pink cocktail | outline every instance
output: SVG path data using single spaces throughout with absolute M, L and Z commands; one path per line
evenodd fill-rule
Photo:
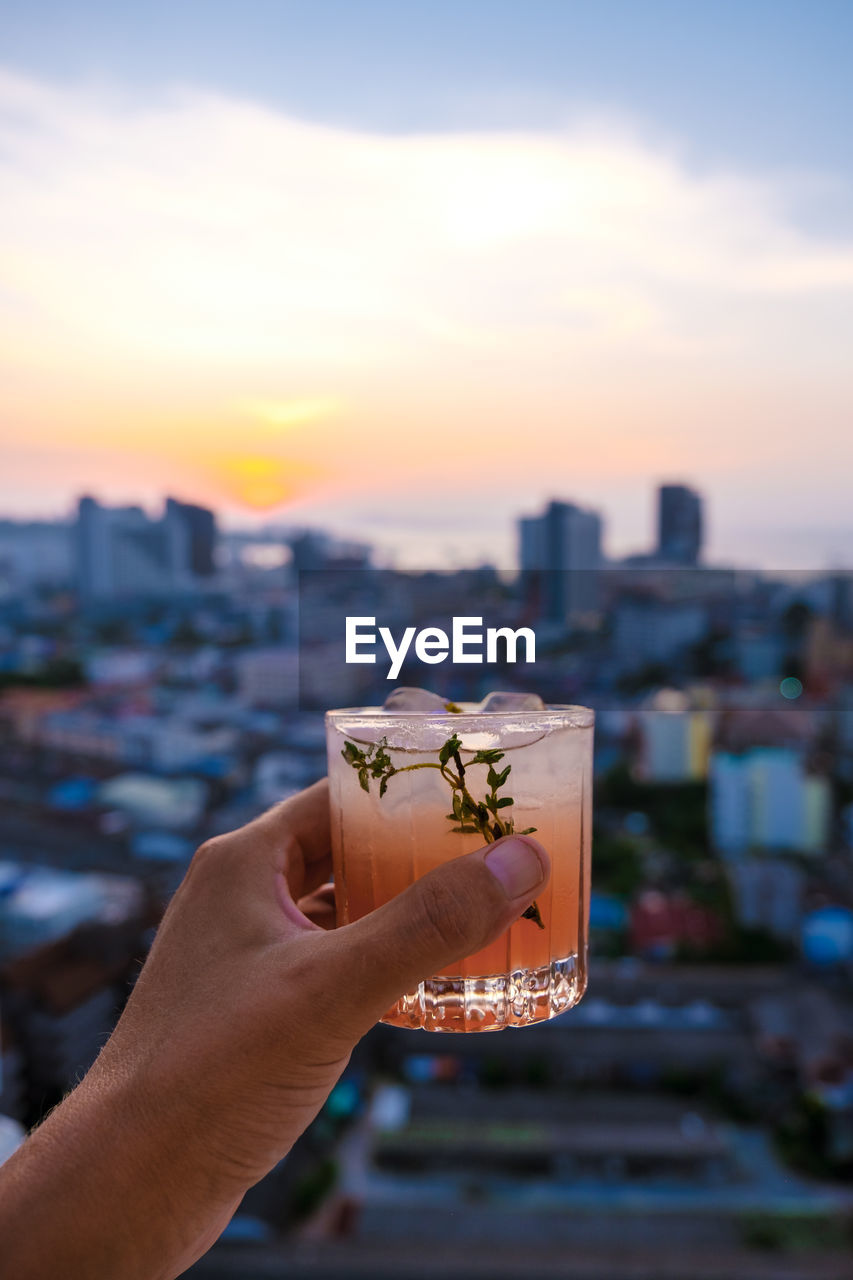
M 593 711 L 578 706 L 551 706 L 540 709 L 488 711 L 469 703 L 458 709 L 420 712 L 359 708 L 331 711 L 326 714 L 334 875 L 339 925 L 355 920 L 389 900 L 436 865 L 476 849 L 505 833 L 532 830 L 551 855 L 551 879 L 532 910 L 489 946 L 420 984 L 388 1011 L 383 1021 L 392 1025 L 441 1031 L 482 1031 L 524 1026 L 554 1017 L 576 1004 L 586 988 L 589 896 Z

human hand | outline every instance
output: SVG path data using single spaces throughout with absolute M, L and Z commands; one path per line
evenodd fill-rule
M 200 1256 L 218 1236 L 247 1189 L 277 1163 L 314 1118 L 345 1067 L 353 1046 L 407 989 L 500 936 L 541 890 L 551 869 L 544 848 L 528 837 L 510 837 L 444 864 L 368 916 L 338 929 L 333 928 L 328 790 L 325 780 L 284 802 L 240 830 L 211 840 L 197 852 L 165 915 L 125 1012 L 89 1075 L 23 1147 L 21 1155 L 44 1134 L 74 1142 L 100 1123 L 117 1129 L 123 1146 L 118 1152 L 98 1151 L 104 1174 L 98 1195 L 116 1200 L 112 1241 L 103 1206 L 88 1248 L 100 1251 L 98 1259 L 81 1247 L 70 1264 L 66 1252 L 61 1273 L 69 1279 L 120 1274 L 124 1280 L 174 1277 Z M 78 1224 L 65 1234 L 65 1248 L 81 1229 Z M 21 1277 L 47 1273 L 21 1270 Z

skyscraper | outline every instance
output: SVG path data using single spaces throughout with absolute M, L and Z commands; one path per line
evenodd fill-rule
M 695 565 L 699 561 L 702 542 L 702 500 L 700 495 L 688 486 L 677 484 L 664 484 L 658 489 L 658 554 L 661 559 L 685 565 Z
M 171 497 L 166 499 L 165 521 L 170 539 L 173 566 L 178 572 L 183 571 L 197 577 L 210 577 L 215 571 L 214 554 L 217 536 L 216 521 L 213 511 L 196 505 L 181 502 Z
M 536 592 L 539 611 L 544 618 L 557 623 L 573 625 L 598 609 L 598 573 L 601 563 L 601 516 L 566 502 L 551 501 L 542 516 L 522 517 L 519 522 L 520 559 L 522 573 L 528 588 Z
M 160 595 L 191 587 L 196 580 L 212 573 L 216 530 L 214 513 L 168 498 L 163 518 L 152 520 L 139 506 L 108 507 L 89 496 L 80 499 L 75 534 L 77 577 L 81 598 L 88 601 L 134 595 Z

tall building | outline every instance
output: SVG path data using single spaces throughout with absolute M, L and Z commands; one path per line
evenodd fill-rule
M 215 551 L 217 536 L 216 520 L 213 511 L 196 505 L 181 502 L 173 498 L 167 498 L 164 518 L 170 539 L 170 552 L 173 564 L 198 577 L 210 577 L 215 571 Z
M 12 589 L 27 588 L 36 584 L 65 585 L 71 580 L 73 572 L 72 537 L 72 525 L 65 521 L 21 521 L 0 519 L 0 592 L 5 581 Z
M 713 712 L 693 705 L 687 696 L 675 690 L 660 690 L 637 714 L 639 749 L 636 773 L 646 782 L 684 782 L 707 777 L 713 726 Z
M 550 622 L 573 625 L 597 611 L 599 603 L 599 570 L 601 566 L 601 516 L 566 502 L 551 501 L 542 516 L 522 517 L 519 522 L 520 561 L 523 578 L 528 590 L 536 590 L 539 613 Z
M 75 530 L 75 554 L 78 585 L 82 599 L 89 601 L 132 595 L 160 595 L 191 587 L 196 579 L 212 574 L 216 530 L 214 513 L 168 498 L 163 518 L 151 519 L 139 506 L 107 507 L 88 495 L 80 499 Z
M 519 545 L 519 556 L 520 566 L 523 573 L 534 572 L 545 568 L 547 564 L 547 554 L 545 532 L 545 521 L 543 516 L 526 516 L 520 518 L 518 523 Z
M 685 485 L 668 484 L 658 487 L 658 555 L 662 559 L 685 565 L 695 565 L 699 561 L 702 544 L 702 499 L 698 493 Z
M 159 524 L 151 521 L 139 506 L 105 507 L 89 496 L 79 499 L 76 531 L 77 577 L 81 595 L 85 600 L 104 599 L 128 593 L 146 594 L 162 590 L 167 577 L 168 562 L 165 537 Z
M 831 796 L 828 779 L 806 773 L 802 753 L 791 749 L 759 747 L 742 754 L 717 752 L 712 756 L 710 772 L 710 829 L 713 843 L 725 858 L 737 859 L 753 848 L 817 853 L 825 848 L 829 835 L 831 815 Z

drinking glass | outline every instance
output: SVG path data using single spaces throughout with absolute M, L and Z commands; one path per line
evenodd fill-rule
M 532 831 L 551 856 L 551 877 L 533 907 L 492 944 L 422 982 L 390 1008 L 381 1021 L 394 1026 L 453 1032 L 487 1031 L 528 1025 L 552 1018 L 577 1004 L 586 989 L 589 904 L 593 711 L 581 706 L 550 706 L 537 710 L 486 712 L 464 703 L 457 712 L 386 712 L 377 707 L 330 710 L 326 715 L 333 863 L 338 925 L 345 925 L 380 906 L 437 865 L 479 848 L 507 831 Z

